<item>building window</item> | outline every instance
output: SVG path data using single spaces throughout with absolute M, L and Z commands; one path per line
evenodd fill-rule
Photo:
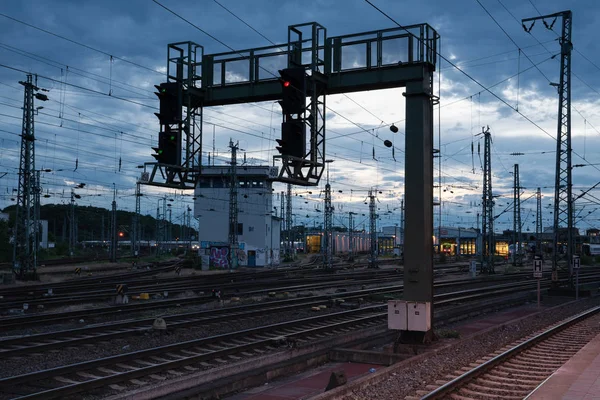
M 198 182 L 198 187 L 201 188 L 210 188 L 211 186 L 211 179 L 209 178 L 200 178 Z
M 254 231 L 254 227 L 252 226 L 247 227 L 250 228 L 248 230 L 249 232 L 253 232 Z
M 237 230 L 237 235 L 243 235 L 243 223 L 238 223 Z

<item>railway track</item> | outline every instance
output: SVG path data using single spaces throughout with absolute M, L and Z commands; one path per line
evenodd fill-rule
M 153 285 L 129 288 L 129 293 L 149 293 L 149 295 L 162 294 L 167 291 L 170 297 L 178 293 L 193 292 L 210 293 L 212 289 L 219 288 L 222 292 L 237 296 L 246 295 L 259 295 L 274 291 L 296 292 L 300 291 L 324 289 L 332 287 L 341 287 L 361 285 L 372 285 L 391 282 L 389 280 L 398 280 L 397 276 L 390 275 L 386 277 L 365 279 L 358 279 L 347 277 L 332 278 L 325 283 L 323 277 L 317 277 L 310 279 L 274 280 L 229 283 L 223 284 L 191 284 L 182 279 L 179 283 L 170 285 Z M 92 293 L 85 295 L 75 295 L 53 296 L 44 299 L 30 300 L 26 301 L 31 308 L 41 304 L 44 308 L 53 306 L 57 307 L 72 304 L 110 300 L 115 296 L 114 288 L 110 290 L 104 290 L 99 293 Z M 24 301 L 0 302 L 0 310 L 20 309 Z M 273 288 L 274 284 L 287 285 Z M 208 295 L 203 298 L 210 298 Z
M 86 327 L 17 337 L 0 340 L 0 357 L 9 357 L 14 356 L 23 357 L 29 354 L 36 353 L 73 346 L 131 336 L 151 330 L 154 318 L 141 319 L 93 325 Z M 371 294 L 401 293 L 403 286 L 393 286 L 338 294 L 334 296 L 328 295 L 286 300 L 180 314 L 162 317 L 167 323 L 170 330 L 213 323 L 222 323 L 231 320 L 250 318 L 261 315 L 292 311 L 296 309 L 307 308 L 321 304 L 329 304 L 334 298 L 346 300 L 356 299 Z M 435 295 L 436 306 L 442 306 L 462 301 L 468 301 L 512 293 L 518 290 L 532 290 L 534 285 L 526 284 L 516 286 L 506 285 L 499 285 L 493 288 L 478 288 Z
M 362 272 L 333 274 L 329 273 L 310 274 L 305 271 L 297 277 L 289 271 L 265 271 L 248 273 L 244 272 L 228 274 L 202 275 L 179 277 L 169 277 L 137 279 L 138 275 L 132 273 L 129 278 L 118 276 L 99 277 L 91 281 L 84 282 L 78 281 L 63 282 L 49 284 L 1 289 L 0 294 L 4 298 L 0 305 L 12 301 L 24 301 L 47 300 L 49 288 L 53 290 L 53 298 L 85 295 L 90 296 L 113 295 L 116 283 L 127 284 L 132 291 L 174 289 L 197 288 L 204 285 L 235 285 L 246 284 L 250 281 L 254 283 L 259 282 L 272 282 L 286 278 L 290 281 L 294 280 L 300 283 L 307 280 L 322 280 L 325 276 L 329 279 L 372 278 L 378 276 L 391 276 L 393 272 L 368 271 Z M 169 267 L 147 271 L 155 275 L 159 273 L 174 269 L 175 265 Z
M 507 399 L 514 400 L 526 398 L 535 388 L 568 360 L 600 332 L 600 307 L 596 307 L 568 319 L 540 333 L 527 337 L 518 344 L 508 346 L 485 358 L 478 361 L 472 368 L 466 367 L 449 377 L 450 381 L 441 383 L 439 387 L 427 387 L 431 392 L 419 391 L 422 400 L 447 399 L 463 400 L 490 399 Z
M 111 317 L 121 315 L 129 315 L 134 312 L 142 312 L 179 306 L 201 304 L 216 301 L 210 295 L 175 299 L 159 300 L 146 303 L 132 303 L 124 305 L 119 305 L 72 311 L 49 313 L 32 313 L 21 316 L 0 318 L 0 331 L 7 331 L 32 327 L 42 324 L 47 325 L 83 318 L 87 320 L 100 317 Z M 374 282 L 363 281 L 359 282 L 349 281 L 320 283 L 313 285 L 296 286 L 294 290 L 308 291 L 318 289 L 324 289 L 346 285 L 364 285 L 370 283 L 388 283 L 392 280 L 397 280 L 397 275 L 386 281 Z M 389 285 L 381 287 L 364 289 L 352 292 L 360 296 L 398 292 L 402 290 L 403 285 Z M 243 293 L 236 293 L 236 296 L 246 296 L 263 295 L 268 292 L 279 292 L 292 291 L 292 287 L 283 286 L 281 287 L 272 287 L 268 289 L 251 290 Z M 466 281 L 462 279 L 457 279 L 434 283 L 436 288 L 446 288 L 461 284 L 481 284 L 479 280 Z M 346 296 L 348 293 L 335 293 L 311 298 L 326 300 Z M 514 283 L 505 283 L 507 288 L 513 287 Z M 290 299 L 289 301 L 305 301 L 302 299 Z M 531 286 L 530 282 L 524 283 Z M 488 289 L 479 288 L 483 291 Z M 517 289 L 522 288 L 520 285 Z
M 177 376 L 192 372 L 211 368 L 277 350 L 273 337 L 286 337 L 288 341 L 300 344 L 341 334 L 371 326 L 384 325 L 387 316 L 386 305 L 382 304 L 293 321 L 276 324 L 148 349 L 11 377 L 0 380 L 0 391 L 10 398 L 35 399 L 62 398 L 101 387 L 105 389 L 109 386 L 114 390 L 123 391 L 140 384 L 160 382 L 170 376 Z M 84 343 L 91 338 L 90 332 L 63 332 L 71 337 L 54 336 L 25 338 L 30 347 L 14 344 L 4 348 L 3 356 L 22 355 L 30 351 L 37 352 Z M 529 282 L 516 285 L 503 284 L 493 290 L 489 288 L 479 288 L 435 295 L 436 308 L 471 301 L 476 301 L 493 296 L 499 296 L 533 288 Z M 205 318 L 193 321 L 190 316 L 174 316 L 181 324 L 208 323 L 243 315 L 251 317 L 252 311 L 241 307 L 237 310 L 226 309 L 216 310 L 221 316 L 205 312 Z M 110 339 L 110 335 L 119 335 L 128 327 L 108 326 L 102 335 L 90 341 Z M 265 310 L 256 305 L 254 312 L 264 314 Z M 281 304 L 279 310 L 284 310 L 294 304 Z M 347 293 L 346 296 L 363 296 L 363 293 Z
M 394 269 L 372 269 L 347 272 L 340 266 L 334 273 L 314 268 L 282 268 L 275 270 L 261 270 L 246 272 L 225 273 L 206 275 L 202 274 L 182 277 L 160 277 L 142 278 L 147 275 L 154 275 L 164 272 L 172 271 L 179 262 L 160 263 L 160 267 L 153 267 L 148 270 L 143 269 L 120 274 L 78 278 L 61 282 L 41 283 L 30 285 L 4 288 L 0 289 L 0 295 L 7 301 L 12 299 L 21 301 L 38 299 L 47 297 L 48 290 L 52 288 L 54 297 L 61 294 L 70 295 L 81 293 L 99 293 L 103 291 L 114 292 L 114 284 L 127 284 L 133 288 L 145 286 L 175 284 L 183 280 L 203 283 L 220 284 L 225 284 L 233 281 L 237 282 L 250 280 L 287 278 L 308 279 L 318 277 L 361 277 L 388 276 L 396 273 Z M 454 269 L 458 271 L 467 264 L 459 264 L 435 266 L 436 269 Z M 344 267 L 350 267 L 347 263 Z
M 305 343 L 385 323 L 387 314 L 383 311 L 386 305 L 379 305 L 276 324 L 169 345 L 65 366 L 23 375 L 0 379 L 0 391 L 10 398 L 21 399 L 47 399 L 62 398 L 77 393 L 86 392 L 99 387 L 110 387 L 114 390 L 126 390 L 126 385 L 145 384 L 137 379 L 143 377 L 150 382 L 158 382 L 166 379 L 165 375 L 177 376 L 258 355 L 268 352 L 277 351 L 279 340 L 273 340 L 284 336 L 287 343 L 293 342 L 300 346 Z
M 7 312 L 12 309 L 21 309 L 24 303 L 28 303 L 31 313 L 38 306 L 53 307 L 90 302 L 104 301 L 115 296 L 115 283 L 128 283 L 130 293 L 141 293 L 146 292 L 152 295 L 161 295 L 166 291 L 171 295 L 190 291 L 197 292 L 209 292 L 216 287 L 229 294 L 233 292 L 237 295 L 243 290 L 251 289 L 256 290 L 276 284 L 280 284 L 287 275 L 283 272 L 273 271 L 275 275 L 270 274 L 266 277 L 260 273 L 243 273 L 188 277 L 182 278 L 150 279 L 131 281 L 117 281 L 86 283 L 82 286 L 57 288 L 50 297 L 47 293 L 47 288 L 38 288 L 36 292 L 31 292 L 26 289 L 10 289 L 15 297 L 18 292 L 18 298 L 5 298 L 0 301 L 0 312 Z M 288 290 L 292 291 L 303 290 L 301 285 L 326 281 L 331 283 L 335 281 L 340 282 L 340 286 L 347 286 L 353 279 L 362 284 L 375 284 L 378 277 L 381 282 L 403 276 L 401 272 L 393 270 L 377 271 L 369 271 L 330 274 L 332 273 L 303 274 L 299 276 L 292 276 L 285 280 L 290 285 L 298 285 Z M 529 278 L 529 274 L 525 272 L 495 277 L 495 280 Z M 585 279 L 586 274 L 582 273 L 580 278 Z M 102 285 L 107 288 L 97 288 Z

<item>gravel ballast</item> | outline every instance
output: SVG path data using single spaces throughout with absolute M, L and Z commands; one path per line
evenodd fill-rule
M 576 303 L 572 302 L 556 307 L 544 310 L 537 314 L 522 319 L 515 323 L 505 324 L 500 328 L 487 333 L 462 340 L 454 338 L 455 344 L 430 355 L 427 355 L 417 363 L 410 363 L 389 367 L 387 376 L 378 382 L 368 385 L 360 385 L 364 388 L 352 390 L 344 395 L 335 396 L 335 399 L 355 400 L 384 400 L 403 399 L 407 396 L 419 397 L 415 391 L 424 389 L 429 384 L 435 385 L 435 380 L 447 380 L 446 375 L 451 374 L 463 367 L 467 367 L 482 357 L 518 340 L 589 308 L 600 305 L 600 298 L 591 298 Z M 456 328 L 459 324 L 444 327 L 448 329 Z M 450 339 L 444 339 L 451 343 Z

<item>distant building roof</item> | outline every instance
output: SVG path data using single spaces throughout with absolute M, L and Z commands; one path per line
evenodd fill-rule
M 236 170 L 237 175 L 241 176 L 245 175 L 256 176 L 266 176 L 270 178 L 275 178 L 278 174 L 278 167 L 274 166 L 254 166 L 242 165 L 238 164 Z M 217 177 L 229 174 L 230 168 L 229 164 L 222 166 L 203 166 L 201 169 L 201 177 Z

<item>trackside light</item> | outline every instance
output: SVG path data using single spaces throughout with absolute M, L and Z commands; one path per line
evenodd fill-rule
M 284 81 L 283 84 L 284 87 L 288 87 L 290 86 L 290 82 L 288 81 Z

